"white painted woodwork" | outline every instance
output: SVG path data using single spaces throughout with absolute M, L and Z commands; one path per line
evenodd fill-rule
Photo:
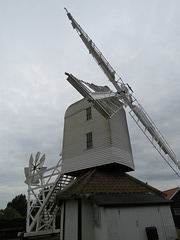
M 65 210 L 65 217 L 64 228 L 60 228 L 64 230 L 64 240 L 78 240 L 78 233 L 77 235 L 78 227 L 78 201 L 76 200 L 68 200 L 70 201 L 66 201 Z M 63 237 L 62 235 L 61 237 Z
M 127 171 L 134 170 L 134 165 L 131 148 L 125 112 L 123 108 L 122 108 L 114 115 L 109 119 L 106 118 L 95 109 L 92 103 L 89 102 L 85 99 L 83 99 L 70 106 L 67 110 L 65 115 L 64 130 L 63 144 L 62 159 L 62 173 L 69 173 L 81 170 L 104 165 L 115 163 L 125 166 Z M 87 150 L 86 143 L 86 134 L 91 131 L 93 135 L 93 147 Z M 92 119 L 87 121 L 86 118 L 86 108 L 90 107 L 92 105 Z
M 177 235 L 169 205 L 140 206 L 132 207 L 134 206 L 122 207 L 106 207 L 108 208 L 101 207 L 99 208 L 100 220 L 100 225 L 97 226 L 95 223 L 95 209 L 94 205 L 91 201 L 86 199 L 82 199 L 82 210 L 81 214 L 82 218 L 81 224 L 82 232 L 82 240 L 128 240 L 132 239 L 139 240 L 147 240 L 146 227 L 156 227 L 158 234 L 160 240 L 166 240 L 164 239 L 175 240 L 177 237 Z M 65 220 L 64 233 L 64 239 L 62 238 L 63 236 L 62 231 L 60 239 L 61 240 L 76 240 L 78 235 L 77 217 L 78 211 L 78 202 L 75 198 L 74 200 L 66 200 Z M 62 216 L 61 221 L 63 220 L 64 216 Z M 65 213 L 62 211 L 63 215 Z

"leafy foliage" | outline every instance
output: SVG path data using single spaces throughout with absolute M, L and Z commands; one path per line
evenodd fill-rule
M 12 201 L 7 204 L 7 207 L 3 210 L 2 208 L 0 211 L 0 219 L 11 220 L 9 219 L 21 218 L 26 216 L 27 207 L 27 203 L 26 196 L 22 194 L 17 196 L 12 200 Z
M 22 194 L 17 196 L 11 201 L 13 202 L 9 202 L 7 205 L 7 207 L 10 207 L 14 209 L 23 217 L 25 217 L 26 216 L 27 204 L 26 196 Z
M 8 220 L 16 218 L 20 218 L 22 217 L 18 212 L 18 211 L 13 208 L 9 207 L 7 207 L 3 210 L 0 210 L 0 219 L 3 219 Z

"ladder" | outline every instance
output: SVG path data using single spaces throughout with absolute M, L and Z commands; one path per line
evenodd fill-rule
M 57 216 L 60 211 L 60 206 L 58 205 L 57 196 L 58 192 L 63 190 L 74 178 L 74 177 L 68 175 L 62 174 L 60 170 L 61 168 L 61 160 L 59 160 L 56 166 L 47 169 L 43 171 L 41 178 L 40 184 L 32 185 L 29 180 L 28 189 L 28 202 L 27 209 L 26 228 L 26 232 L 24 233 L 24 237 L 39 236 L 41 235 L 56 234 L 60 232 L 60 226 L 56 226 L 56 220 Z

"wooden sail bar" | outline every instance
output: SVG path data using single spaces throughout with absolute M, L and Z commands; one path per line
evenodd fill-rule
M 177 175 L 180 177 L 180 161 L 178 161 L 175 154 L 167 142 L 158 129 L 145 110 L 137 100 L 132 94 L 132 90 L 128 84 L 125 84 L 107 60 L 102 53 L 95 44 L 81 27 L 67 10 L 65 7 L 68 17 L 74 29 L 75 29 L 92 56 L 96 61 L 110 81 L 113 84 L 117 91 L 117 97 L 122 101 L 125 106 L 129 106 L 131 110 L 130 109 L 130 114 L 145 135 L 150 141 L 155 148 L 160 154 Z M 147 136 L 150 135 L 151 137 Z

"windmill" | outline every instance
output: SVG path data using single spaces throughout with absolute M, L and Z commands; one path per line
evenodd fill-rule
M 28 201 L 26 230 L 25 237 L 50 234 L 55 233 L 59 233 L 60 229 L 55 227 L 55 221 L 59 206 L 56 201 L 57 193 L 70 184 L 78 172 L 78 170 L 82 171 L 90 168 L 107 165 L 108 167 L 113 164 L 120 165 L 121 170 L 126 171 L 130 171 L 134 170 L 134 166 L 128 133 L 124 107 L 129 107 L 131 116 L 155 148 L 179 177 L 180 175 L 180 163 L 172 150 L 153 122 L 144 109 L 133 95 L 132 90 L 128 84 L 125 84 L 100 51 L 68 11 L 66 10 L 68 17 L 71 21 L 73 28 L 76 29 L 80 37 L 96 61 L 117 91 L 113 92 L 108 86 L 100 86 L 80 80 L 71 74 L 66 73 L 68 80 L 84 98 L 84 99 L 74 104 L 67 109 L 65 116 L 65 121 L 62 157 L 58 162 L 56 166 L 50 168 L 44 167 L 45 155 L 41 157 L 39 151 L 34 158 L 31 154 L 29 162 L 29 167 L 25 168 L 26 183 L 28 184 Z M 100 132 L 96 141 L 100 146 L 97 152 L 93 147 L 92 137 L 93 133 L 89 129 L 93 127 Z M 91 107 L 93 110 L 94 117 L 100 122 L 88 122 L 92 117 Z M 84 143 L 78 140 L 84 140 L 84 135 L 86 135 L 86 149 L 81 150 Z M 86 112 L 86 124 L 83 118 L 83 112 Z M 102 137 L 104 140 L 102 148 Z M 82 122 L 78 121 L 82 117 Z M 120 119 L 121 124 L 117 123 Z M 105 127 L 106 133 L 103 132 Z
M 154 147 L 159 153 L 176 174 L 180 177 L 180 162 L 177 158 L 175 154 L 150 117 L 145 110 L 133 95 L 133 91 L 129 85 L 124 83 L 120 76 L 116 72 L 103 55 L 102 53 L 95 44 L 67 10 L 65 7 L 68 17 L 73 27 L 77 32 L 79 36 L 87 48 L 89 52 L 103 71 L 109 80 L 114 86 L 117 91 L 115 93 L 109 89 L 100 87 L 83 81 L 78 79 L 71 74 L 67 74 L 68 76 L 68 80 L 76 89 L 84 97 L 89 101 L 93 102 L 95 108 L 99 110 L 103 114 L 110 118 L 115 114 L 122 108 L 122 105 L 130 108 L 130 115 Z M 107 106 L 111 111 L 107 111 Z
M 60 209 L 59 205 L 57 204 L 56 197 L 57 193 L 65 188 L 73 179 L 73 177 L 61 174 L 61 157 L 55 166 L 48 168 L 44 166 L 45 160 L 45 154 L 42 155 L 39 151 L 34 157 L 31 153 L 29 161 L 29 166 L 24 168 L 25 175 L 26 179 L 25 182 L 28 186 L 27 210 L 26 225 L 26 232 L 22 234 L 25 237 L 31 237 L 40 235 L 55 234 L 59 233 L 60 231 L 59 227 L 56 226 L 56 216 Z M 19 233 L 20 237 L 22 233 Z
M 40 159 L 40 152 L 37 152 L 37 153 L 34 160 L 32 153 L 29 160 L 29 167 L 26 167 L 24 168 L 26 180 L 25 179 L 25 183 L 33 185 L 37 185 L 43 178 L 43 173 L 47 168 L 48 167 L 43 167 L 45 160 L 45 153 Z

